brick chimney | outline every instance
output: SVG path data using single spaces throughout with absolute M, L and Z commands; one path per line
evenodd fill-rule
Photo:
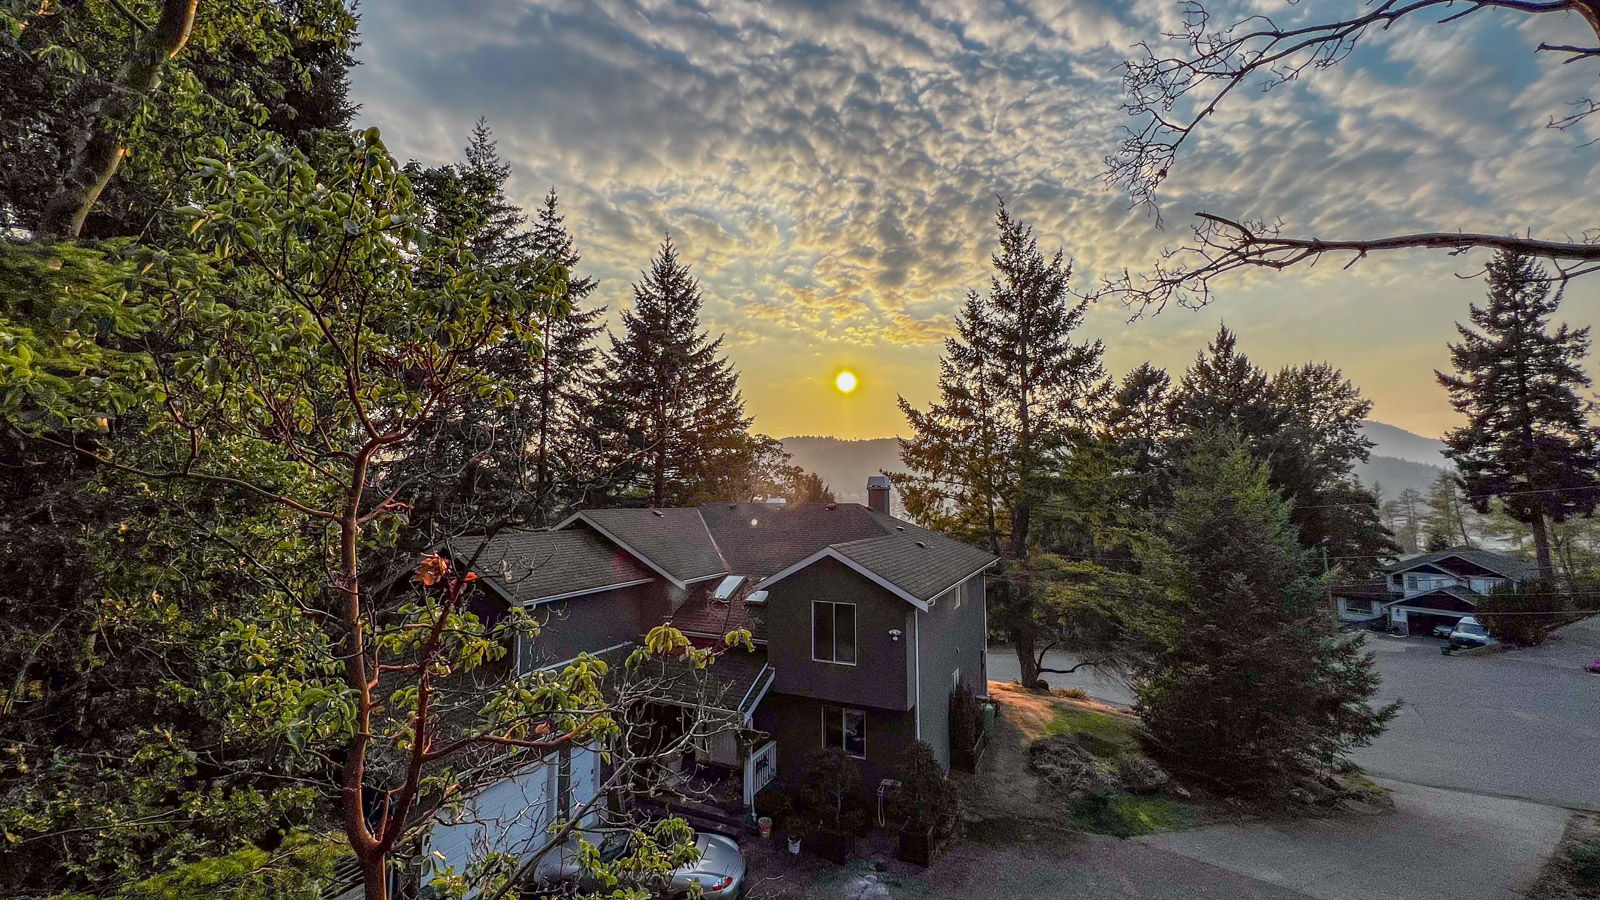
M 886 515 L 890 514 L 890 480 L 884 475 L 873 475 L 868 477 L 867 484 L 868 506 L 872 510 Z

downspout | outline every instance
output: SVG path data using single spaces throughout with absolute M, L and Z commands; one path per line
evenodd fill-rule
M 915 739 L 921 741 L 921 729 L 920 731 L 922 707 L 920 695 L 920 649 L 919 626 L 921 611 L 913 607 L 914 674 L 915 694 Z

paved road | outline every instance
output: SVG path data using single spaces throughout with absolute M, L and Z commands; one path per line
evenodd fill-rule
M 1583 672 L 1583 664 L 1600 656 L 1600 616 L 1569 626 L 1540 648 L 1481 657 L 1444 657 L 1433 639 L 1375 636 L 1368 639 L 1383 679 L 1378 701 L 1404 700 L 1405 707 L 1376 743 L 1353 754 L 1353 759 L 1375 775 L 1417 784 L 1600 811 L 1600 689 L 1600 676 Z M 1053 686 L 1080 687 L 1099 700 L 1131 704 L 1131 691 L 1122 681 L 1081 671 L 1069 676 L 1046 676 Z M 1017 678 L 1016 655 L 1006 648 L 989 652 L 989 675 L 999 681 Z M 1066 654 L 1054 655 L 1051 663 L 1064 667 L 1073 661 Z
M 1545 856 L 1560 837 L 1570 813 L 1546 805 L 1380 781 L 1394 791 L 1394 813 L 1294 821 L 1277 825 L 1260 823 L 1218 826 L 1140 837 L 1141 843 L 1208 863 L 1317 900 L 1425 900 L 1504 900 L 1521 892 L 1536 878 Z

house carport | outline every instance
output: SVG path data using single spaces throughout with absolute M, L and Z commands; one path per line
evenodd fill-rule
M 1391 627 L 1403 624 L 1409 635 L 1430 635 L 1435 627 L 1446 624 L 1453 625 L 1462 618 L 1473 614 L 1477 598 L 1468 591 L 1457 586 L 1450 586 L 1391 603 L 1388 608 Z

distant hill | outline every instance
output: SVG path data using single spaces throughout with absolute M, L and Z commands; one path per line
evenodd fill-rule
M 883 470 L 896 471 L 900 467 L 898 443 L 896 438 L 847 440 L 824 436 L 795 436 L 782 439 L 782 444 L 797 465 L 816 473 L 828 484 L 837 499 L 844 502 L 866 503 L 866 478 Z M 1444 443 L 1384 423 L 1368 421 L 1363 424 L 1364 434 L 1376 444 L 1370 461 L 1355 468 L 1358 479 L 1368 487 L 1380 486 L 1385 499 L 1392 499 L 1407 487 L 1422 492 L 1451 464 L 1442 454 Z
M 866 503 L 866 478 L 883 470 L 896 471 L 900 468 L 898 441 L 894 438 L 847 440 L 822 436 L 797 436 L 782 439 L 783 448 L 791 454 L 794 464 L 819 475 L 841 502 Z
M 1446 470 L 1441 467 L 1394 457 L 1374 454 L 1367 463 L 1358 463 L 1355 468 L 1355 476 L 1367 489 L 1381 489 L 1381 500 L 1393 500 L 1401 492 L 1409 488 L 1425 494 L 1429 486 Z
M 1442 468 L 1452 465 L 1443 454 L 1446 445 L 1440 440 L 1421 436 L 1398 427 L 1367 419 L 1363 424 L 1363 432 L 1368 439 L 1375 442 L 1374 454 Z

